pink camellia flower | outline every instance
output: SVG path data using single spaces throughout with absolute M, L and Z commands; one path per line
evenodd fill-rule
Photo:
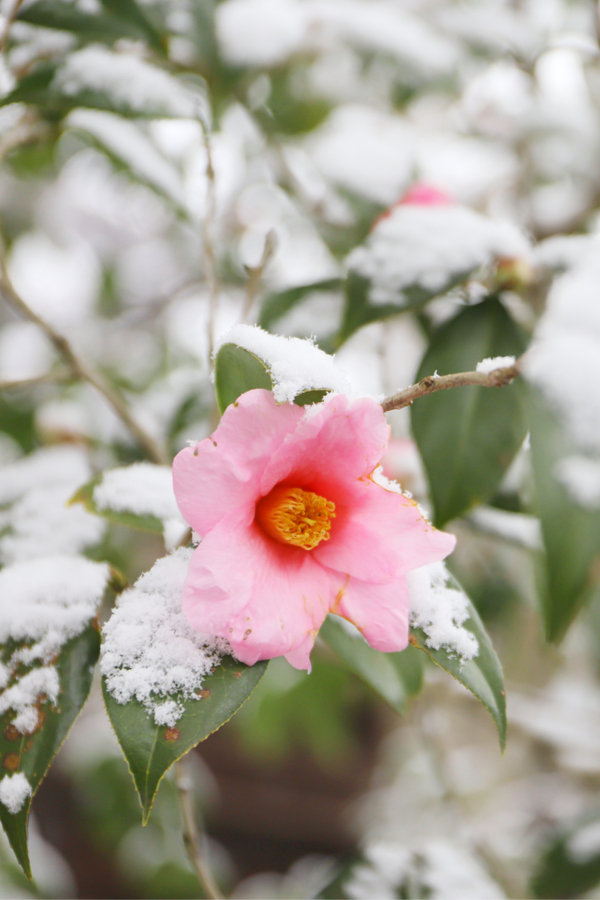
M 453 202 L 450 196 L 444 192 L 427 183 L 415 183 L 403 196 L 398 202 L 398 205 L 452 205 Z
M 183 517 L 203 539 L 192 557 L 182 599 L 182 609 L 195 630 L 227 638 L 237 658 L 246 664 L 283 655 L 295 668 L 310 669 L 309 655 L 324 617 L 331 611 L 352 621 L 374 648 L 385 651 L 400 651 L 407 646 L 409 610 L 405 574 L 411 570 L 444 558 L 454 547 L 455 537 L 434 529 L 422 516 L 415 503 L 394 490 L 381 486 L 372 477 L 387 448 L 389 429 L 380 405 L 370 398 L 351 400 L 344 395 L 332 394 L 321 404 L 306 408 L 290 403 L 277 404 L 269 390 L 251 390 L 227 408 L 215 432 L 196 446 L 182 450 L 174 460 L 174 490 Z

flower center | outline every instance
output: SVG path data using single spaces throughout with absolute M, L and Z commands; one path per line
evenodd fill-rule
M 316 494 L 298 488 L 280 485 L 276 487 L 258 503 L 256 510 L 256 519 L 266 533 L 276 541 L 301 547 L 306 550 L 311 550 L 322 541 L 330 539 L 331 519 L 335 517 L 335 504 Z

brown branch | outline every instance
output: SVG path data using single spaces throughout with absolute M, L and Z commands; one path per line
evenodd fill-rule
M 153 462 L 160 464 L 168 464 L 168 459 L 164 451 L 153 438 L 138 423 L 132 415 L 126 402 L 99 373 L 95 372 L 77 356 L 68 340 L 34 312 L 16 292 L 3 266 L 0 272 L 0 294 L 8 304 L 20 315 L 36 324 L 45 334 L 58 352 L 67 362 L 74 376 L 86 381 L 96 388 L 106 399 L 117 415 L 135 437 Z
M 249 269 L 249 276 L 247 284 L 246 296 L 241 319 L 245 323 L 248 319 L 258 292 L 265 267 L 275 251 L 277 244 L 277 235 L 274 229 L 271 229 L 266 233 L 263 251 L 258 265 Z
M 435 392 L 461 386 L 468 386 L 475 385 L 487 387 L 502 387 L 511 383 L 520 375 L 520 360 L 517 360 L 513 365 L 496 369 L 487 374 L 477 371 L 458 373 L 441 376 L 434 375 L 425 377 L 417 384 L 411 386 L 385 399 L 381 404 L 384 412 L 400 409 L 411 405 L 414 400 Z
M 0 392 L 18 389 L 23 389 L 45 384 L 56 384 L 71 381 L 77 377 L 75 372 L 69 367 L 60 367 L 38 376 L 22 379 L 0 381 Z
M 223 900 L 223 896 L 218 887 L 203 855 L 201 844 L 201 836 L 199 832 L 193 807 L 190 786 L 190 781 L 184 760 L 180 758 L 175 765 L 175 775 L 179 801 L 183 820 L 183 838 L 186 852 L 206 896 L 212 900 Z
M 214 233 L 216 213 L 216 179 L 212 151 L 211 132 L 208 123 L 200 112 L 198 118 L 202 130 L 207 157 L 206 168 L 207 183 L 206 212 L 203 227 L 203 247 L 204 275 L 209 289 L 208 346 L 209 365 L 212 358 L 214 347 L 214 333 L 219 293 L 219 288 L 216 253 L 214 243 Z
M 5 45 L 8 38 L 9 32 L 12 25 L 24 0 L 14 0 L 12 9 L 7 16 L 1 33 L 0 34 L 0 55 L 4 50 Z

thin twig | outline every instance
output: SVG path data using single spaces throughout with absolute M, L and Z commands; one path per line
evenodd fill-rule
M 132 415 L 126 402 L 99 373 L 95 372 L 77 356 L 68 340 L 34 312 L 16 292 L 3 266 L 0 272 L 0 294 L 11 307 L 26 319 L 35 323 L 44 333 L 59 353 L 67 362 L 75 376 L 86 381 L 96 388 L 105 398 L 119 417 L 153 461 L 159 464 L 168 464 L 168 459 L 165 452 L 154 439 L 139 424 Z
M 12 25 L 24 0 L 15 0 L 15 1 L 11 10 L 7 15 L 0 34 L 0 55 L 4 50 L 5 45 L 8 38 L 9 32 Z
M 45 384 L 57 384 L 74 380 L 77 376 L 71 367 L 60 367 L 38 376 L 22 379 L 0 381 L 0 392 L 33 387 Z
M 204 275 L 208 286 L 209 296 L 208 338 L 209 362 L 212 358 L 214 345 L 214 333 L 219 291 L 216 256 L 214 244 L 214 230 L 216 211 L 216 180 L 212 152 L 211 134 L 208 124 L 200 113 L 198 117 L 202 129 L 207 158 L 206 168 L 207 184 L 206 211 L 203 226 L 203 247 Z
M 189 859 L 204 891 L 210 900 L 223 900 L 223 896 L 218 887 L 203 854 L 201 845 L 202 841 L 198 828 L 192 801 L 190 780 L 184 760 L 180 758 L 175 765 L 175 775 L 179 801 L 183 820 L 183 837 L 186 850 Z
M 262 255 L 258 265 L 249 269 L 249 275 L 245 300 L 241 319 L 242 323 L 247 321 L 250 314 L 259 289 L 261 280 L 266 266 L 276 249 L 277 245 L 277 235 L 275 229 L 270 229 L 266 235 Z
M 475 371 L 451 374 L 443 376 L 427 376 L 418 383 L 407 388 L 384 400 L 381 404 L 384 412 L 400 409 L 411 405 L 414 400 L 435 392 L 461 386 L 477 385 L 487 387 L 502 387 L 511 383 L 520 373 L 520 360 L 517 360 L 513 365 L 496 369 L 488 373 L 479 372 Z

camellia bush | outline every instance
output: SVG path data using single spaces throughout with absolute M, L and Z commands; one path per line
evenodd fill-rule
M 56 758 L 84 797 L 95 838 L 117 852 L 133 897 L 587 897 L 600 880 L 600 619 L 596 598 L 600 576 L 600 119 L 599 18 L 594 3 L 478 0 L 3 0 L 0 28 L 0 298 L 0 819 L 12 853 L 4 846 L 1 896 L 66 896 L 70 874 L 53 882 L 42 863 L 51 837 L 27 827 L 35 797 Z M 367 797 L 353 856 L 311 863 L 275 881 L 236 882 L 201 825 L 196 747 L 224 725 L 268 764 L 274 747 L 302 732 L 312 755 L 334 768 L 361 735 L 351 699 L 356 696 L 384 722 L 388 792 Z M 113 771 L 108 720 L 130 771 Z M 505 757 L 507 698 L 515 729 Z M 125 810 L 131 778 L 140 803 Z

